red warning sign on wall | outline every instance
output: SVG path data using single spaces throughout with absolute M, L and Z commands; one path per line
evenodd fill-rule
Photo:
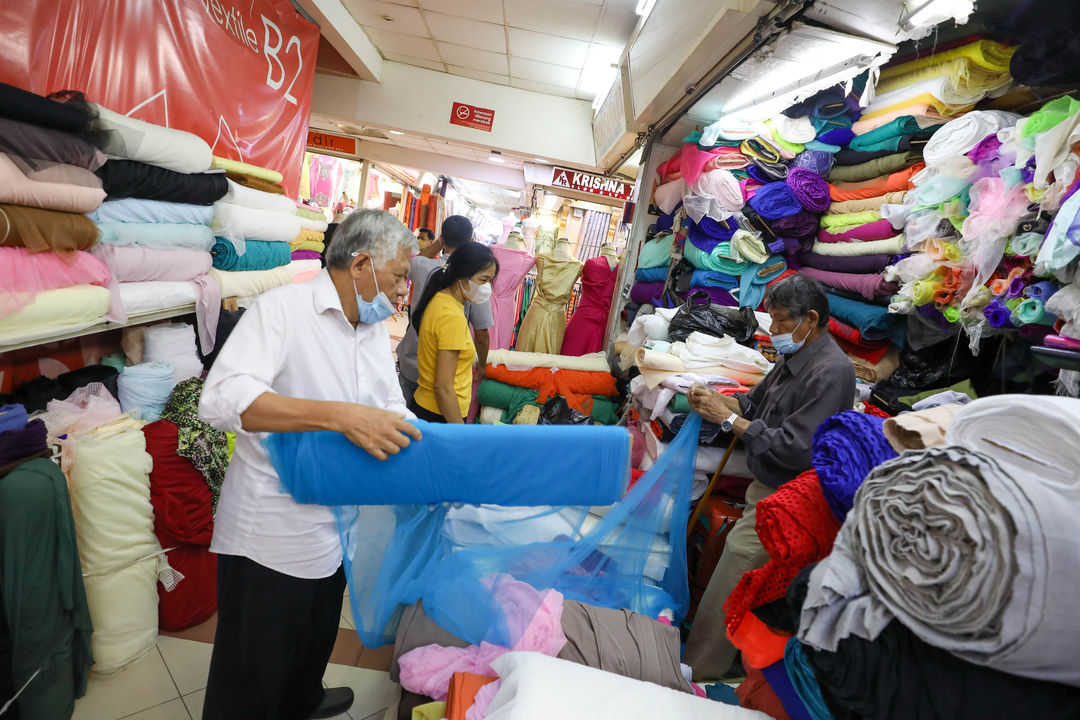
M 454 102 L 451 109 L 450 124 L 491 132 L 494 118 L 495 110 L 482 108 L 458 102 Z

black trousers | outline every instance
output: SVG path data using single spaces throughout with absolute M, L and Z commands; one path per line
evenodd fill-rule
M 314 580 L 300 579 L 271 570 L 245 557 L 218 555 L 218 620 L 202 720 L 306 720 L 322 700 L 322 678 L 336 640 L 346 580 L 343 567 L 328 578 Z
M 430 411 L 418 405 L 412 398 L 406 401 L 408 409 L 414 413 L 418 419 L 438 423 L 446 423 L 445 417 L 441 414 Z

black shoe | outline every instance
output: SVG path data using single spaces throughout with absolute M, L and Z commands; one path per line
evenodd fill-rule
M 329 688 L 324 691 L 322 701 L 309 717 L 313 720 L 333 717 L 345 714 L 351 707 L 354 701 L 354 694 L 351 688 L 345 687 Z

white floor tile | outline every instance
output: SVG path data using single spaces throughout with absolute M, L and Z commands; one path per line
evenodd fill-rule
M 342 607 L 342 611 L 340 627 L 352 629 L 355 627 L 353 621 L 352 607 L 348 597 L 346 597 Z
M 158 646 L 167 667 L 181 695 L 185 695 L 206 687 L 213 645 L 207 643 L 164 636 L 160 636 L 158 642 Z
M 387 672 L 334 664 L 329 664 L 324 675 L 324 683 L 329 687 L 349 687 L 354 691 L 355 697 L 354 703 L 348 715 L 355 720 L 363 720 L 373 715 L 379 716 L 387 707 L 395 704 L 400 696 L 400 686 L 391 681 Z
M 201 720 L 206 690 L 203 689 L 187 695 L 184 695 L 182 699 L 192 719 L 193 720 Z
M 192 720 L 181 698 L 178 698 L 161 705 L 141 711 L 126 718 L 123 720 Z
M 159 651 L 155 648 L 121 672 L 109 675 L 91 673 L 86 696 L 76 701 L 73 720 L 117 720 L 137 712 L 158 706 L 180 696 Z

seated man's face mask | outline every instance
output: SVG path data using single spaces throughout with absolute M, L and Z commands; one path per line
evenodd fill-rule
M 794 332 L 796 332 L 805 320 L 805 316 L 791 333 L 776 334 L 772 336 L 772 343 L 777 352 L 783 355 L 789 355 L 794 353 L 801 349 L 805 343 L 805 337 L 799 341 L 794 341 Z

